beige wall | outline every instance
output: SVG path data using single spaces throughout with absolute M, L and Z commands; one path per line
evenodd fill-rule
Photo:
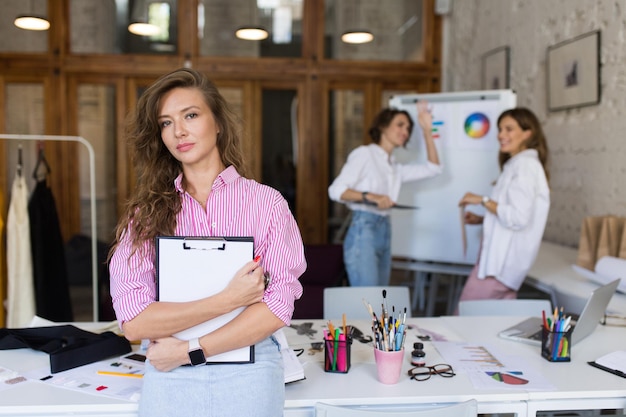
M 457 0 L 444 20 L 444 53 L 443 86 L 448 91 L 481 90 L 481 55 L 500 46 L 508 45 L 511 49 L 511 88 L 517 92 L 518 105 L 531 108 L 543 123 L 551 153 L 551 174 L 552 204 L 545 236 L 546 240 L 573 246 L 578 246 L 581 222 L 585 216 L 611 214 L 621 216 L 626 215 L 626 89 L 626 3 L 620 0 Z M 546 55 L 547 47 L 594 30 L 601 30 L 601 102 L 597 105 L 550 113 L 547 108 Z

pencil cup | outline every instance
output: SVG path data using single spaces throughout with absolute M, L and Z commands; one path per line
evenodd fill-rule
M 350 359 L 352 339 L 351 337 L 345 338 L 343 334 L 341 334 L 339 340 L 327 339 L 323 342 L 325 346 L 324 351 L 324 369 L 326 372 L 339 373 L 347 373 L 350 367 Z
M 542 332 L 542 346 L 541 355 L 547 360 L 553 362 L 567 362 L 571 361 L 571 338 L 572 328 L 566 332 L 559 332 L 551 331 L 543 327 Z
M 375 358 L 378 380 L 384 384 L 396 384 L 399 380 L 401 373 L 404 357 L 404 349 L 397 351 L 383 351 L 378 349 L 374 349 Z

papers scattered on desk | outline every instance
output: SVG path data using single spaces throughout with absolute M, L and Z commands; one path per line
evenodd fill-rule
M 38 380 L 44 383 L 75 391 L 136 402 L 139 400 L 142 387 L 142 378 L 136 377 L 126 377 L 122 374 L 143 375 L 144 366 L 127 361 L 120 357 L 101 361 L 49 375 L 49 369 L 42 369 L 24 373 L 29 380 Z
M 21 375 L 17 372 L 12 370 L 0 367 L 0 391 L 13 387 L 27 381 L 25 377 Z
M 597 263 L 594 271 L 587 269 L 575 264 L 571 265 L 573 270 L 591 281 L 601 285 L 604 285 L 618 278 L 621 278 L 626 271 L 626 259 L 604 256 Z M 616 290 L 622 293 L 626 293 L 626 279 L 621 279 L 620 283 Z
M 461 342 L 434 342 L 433 344 L 446 363 L 451 365 L 455 372 L 466 372 L 476 389 L 515 389 L 528 391 L 535 390 L 547 390 L 554 389 L 553 385 L 539 372 L 531 368 L 520 358 L 503 353 L 494 346 Z
M 283 329 L 280 329 L 274 333 L 274 336 L 281 345 L 281 352 L 284 363 L 285 383 L 289 383 L 305 379 L 304 369 L 293 349 L 289 347 L 286 337 L 284 334 Z

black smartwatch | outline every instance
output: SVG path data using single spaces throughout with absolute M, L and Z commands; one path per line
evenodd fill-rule
M 363 192 L 362 193 L 362 201 L 365 203 L 369 202 L 368 201 L 366 197 L 368 193 L 367 191 Z
M 200 345 L 198 337 L 193 339 L 189 340 L 189 344 L 188 353 L 190 361 L 192 366 L 203 365 L 207 362 L 202 348 Z

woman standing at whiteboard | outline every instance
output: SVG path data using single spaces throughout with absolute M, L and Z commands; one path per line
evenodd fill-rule
M 478 261 L 467 280 L 459 300 L 492 299 L 514 299 L 537 255 L 547 220 L 550 203 L 550 195 L 547 170 L 548 150 L 546 139 L 537 117 L 527 108 L 515 108 L 503 112 L 498 119 L 500 149 L 499 160 L 501 171 L 490 196 L 483 196 L 467 192 L 458 204 L 463 207 L 470 205 L 483 205 L 486 210 L 484 217 L 467 210 L 464 217 L 466 224 L 483 224 L 483 237 Z
M 395 161 L 393 152 L 396 148 L 405 146 L 410 137 L 414 124 L 408 112 L 402 110 L 385 108 L 375 117 L 369 130 L 369 135 L 373 143 L 357 147 L 350 153 L 344 166 L 329 188 L 329 197 L 335 201 L 345 203 L 352 211 L 352 218 L 344 242 L 344 261 L 351 286 L 383 286 L 389 284 L 391 268 L 391 227 L 389 214 L 398 197 L 402 183 L 434 176 L 442 172 L 436 147 L 432 135 L 432 115 L 425 100 L 417 103 L 418 109 L 418 121 L 424 136 L 428 161 L 424 164 L 400 164 Z

